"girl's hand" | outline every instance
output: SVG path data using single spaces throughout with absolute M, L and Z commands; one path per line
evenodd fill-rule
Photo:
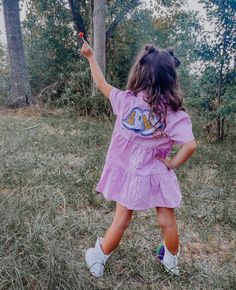
M 168 169 L 174 169 L 174 168 L 171 161 L 172 161 L 172 160 L 168 158 L 169 159 L 158 156 L 156 156 L 156 158 L 164 163 Z
M 167 168 L 172 169 L 178 168 L 179 166 L 187 161 L 196 149 L 197 147 L 196 141 L 194 140 L 191 141 L 182 145 L 175 156 L 171 159 L 164 158 L 160 156 L 156 155 L 156 157 L 157 159 L 162 161 L 167 167 Z
M 109 98 L 111 90 L 113 89 L 113 85 L 112 87 L 109 83 L 108 84 L 99 66 L 93 53 L 93 50 L 85 40 L 84 42 L 81 50 L 81 54 L 88 59 L 89 64 L 91 69 L 93 79 L 95 83 L 97 88 L 108 98 Z
M 85 40 L 84 42 L 81 50 L 81 54 L 88 59 L 92 56 L 93 56 L 93 50 Z

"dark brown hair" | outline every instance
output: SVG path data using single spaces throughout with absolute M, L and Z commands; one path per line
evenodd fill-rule
M 166 123 L 167 104 L 171 107 L 173 111 L 184 110 L 182 103 L 182 92 L 180 88 L 176 68 L 180 65 L 180 61 L 174 56 L 174 48 L 160 49 L 152 45 L 145 45 L 144 49 L 138 55 L 134 64 L 131 69 L 128 80 L 127 89 L 132 90 L 135 95 L 142 91 L 146 91 L 148 96 L 143 99 L 150 104 L 151 114 L 155 114 Z

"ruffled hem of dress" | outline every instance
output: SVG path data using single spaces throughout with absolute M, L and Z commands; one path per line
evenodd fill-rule
M 163 174 L 144 176 L 138 176 L 133 172 L 129 172 L 115 165 L 109 164 L 105 164 L 101 177 L 95 189 L 98 192 L 102 193 L 107 200 L 111 201 L 115 201 L 132 210 L 143 210 L 156 207 L 177 208 L 181 205 L 182 196 L 176 176 L 169 174 Z
M 129 210 L 136 210 L 134 211 L 141 210 L 146 210 L 158 207 L 165 208 L 179 208 L 181 207 L 181 203 L 177 204 L 179 205 L 174 206 L 170 207 L 172 206 L 166 206 L 168 205 L 158 203 L 158 204 L 147 206 L 149 207 L 134 207 L 127 204 L 121 199 L 120 199 L 117 197 L 110 198 L 106 196 L 103 192 L 101 192 L 106 200 L 109 201 L 113 201 L 117 202 L 125 207 Z M 100 192 L 99 190 L 98 192 Z

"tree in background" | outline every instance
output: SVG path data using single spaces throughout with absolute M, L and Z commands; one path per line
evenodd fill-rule
M 90 72 L 86 61 L 81 57 L 78 44 L 73 25 L 73 19 L 76 23 L 75 17 L 71 15 L 71 3 L 75 9 L 79 20 L 78 30 L 82 31 L 91 38 L 93 31 L 92 26 L 94 26 L 94 36 L 92 40 L 97 60 L 110 81 L 116 86 L 124 89 L 129 71 L 135 55 L 145 43 L 153 43 L 161 48 L 174 46 L 183 66 L 179 68 L 180 79 L 188 104 L 192 105 L 209 120 L 217 120 L 219 139 L 224 137 L 224 121 L 229 119 L 236 110 L 234 101 L 235 83 L 235 27 L 232 20 L 235 16 L 235 3 L 231 0 L 224 3 L 211 0 L 202 0 L 207 11 L 208 18 L 215 26 L 215 36 L 208 39 L 210 32 L 205 31 L 201 26 L 196 12 L 186 10 L 184 0 L 173 0 L 151 1 L 153 6 L 144 6 L 141 0 L 121 0 L 101 1 L 87 0 L 83 1 L 73 0 L 27 0 L 27 16 L 23 23 L 24 39 L 26 46 L 26 54 L 30 72 L 33 95 L 42 95 L 47 91 L 57 105 L 71 105 L 77 108 L 80 113 L 92 114 L 109 113 L 109 106 L 103 98 L 96 94 L 92 95 Z M 194 67 L 200 58 L 202 62 L 202 71 L 197 71 Z
M 152 43 L 161 48 L 164 48 L 172 46 L 176 48 L 176 53 L 181 60 L 182 65 L 179 69 L 181 81 L 186 97 L 191 90 L 191 77 L 190 73 L 192 64 L 196 61 L 197 57 L 193 52 L 197 40 L 197 36 L 201 28 L 198 21 L 196 13 L 192 11 L 186 11 L 183 5 L 182 1 L 171 1 L 161 3 L 156 1 L 151 8 L 146 8 L 140 5 L 133 8 L 124 21 L 122 21 L 114 32 L 112 37 L 108 41 L 108 75 L 111 76 L 117 86 L 124 88 L 129 70 L 133 62 L 134 57 L 145 43 Z M 117 14 L 115 7 L 110 13 Z M 115 16 L 111 14 L 108 19 Z
M 69 5 L 66 6 L 64 2 L 56 0 L 39 0 L 41 1 L 31 0 L 27 2 L 26 18 L 23 23 L 24 33 L 24 38 L 26 45 L 26 53 L 31 79 L 32 92 L 36 95 L 44 88 L 62 80 L 67 77 L 69 73 L 80 59 L 79 55 L 77 42 L 72 24 L 72 17 L 70 11 Z
M 203 75 L 202 81 L 206 84 L 204 93 L 209 96 L 206 99 L 206 104 L 199 98 L 202 108 L 207 109 L 210 114 L 210 118 L 216 121 L 217 127 L 217 138 L 220 140 L 224 139 L 225 135 L 225 120 L 229 119 L 236 111 L 236 105 L 234 99 L 236 94 L 235 77 L 235 66 L 236 44 L 236 28 L 235 24 L 236 14 L 236 4 L 235 0 L 222 1 L 210 0 L 202 0 L 199 2 L 203 3 L 206 10 L 208 21 L 214 26 L 214 30 L 211 34 L 208 31 L 202 32 L 202 38 L 199 44 L 198 53 L 200 57 L 204 62 L 205 68 L 205 72 Z
M 84 23 L 81 13 L 81 4 L 84 5 L 85 5 L 85 3 L 81 3 L 77 0 L 68 0 L 68 1 L 70 8 L 71 12 L 74 22 L 77 33 L 78 35 L 81 31 L 83 33 L 83 37 L 86 41 L 87 39 L 87 32 Z
M 184 96 L 188 99 L 190 95 L 192 90 L 193 76 L 193 71 L 192 67 L 194 63 L 198 60 L 198 56 L 195 52 L 195 47 L 202 28 L 199 21 L 198 17 L 198 13 L 195 11 L 187 11 L 185 7 L 185 1 L 180 0 L 174 1 L 169 0 L 167 1 L 158 1 L 162 3 L 162 4 L 157 11 L 160 11 L 154 17 L 154 23 L 156 30 L 156 35 L 155 39 L 158 45 L 162 48 L 170 46 L 174 47 L 177 54 L 181 61 L 181 65 L 178 69 L 182 88 L 184 92 Z
M 83 90 L 86 95 L 91 93 L 91 86 L 87 86 L 87 92 L 85 93 L 85 89 L 82 83 L 85 76 L 86 84 L 88 79 L 86 71 L 87 62 L 81 59 L 79 49 L 77 45 L 75 33 L 72 23 L 73 18 L 70 12 L 70 1 L 74 6 L 79 16 L 86 35 L 91 32 L 92 17 L 102 10 L 98 9 L 94 10 L 94 1 L 83 1 L 79 2 L 75 0 L 64 1 L 54 0 L 28 0 L 26 20 L 24 22 L 24 29 L 25 41 L 27 45 L 27 59 L 29 62 L 29 66 L 31 77 L 32 91 L 37 95 L 41 90 L 57 82 L 63 81 L 65 83 L 69 83 L 68 79 L 73 75 L 73 85 L 75 82 L 75 75 L 77 74 L 78 78 L 77 82 L 83 87 L 80 94 L 81 95 Z M 103 32 L 99 31 L 100 27 L 96 28 L 96 36 L 93 40 L 94 47 L 96 52 L 101 40 L 105 38 L 105 31 L 107 42 L 112 38 L 115 32 L 120 26 L 128 15 L 133 15 L 132 11 L 134 7 L 140 4 L 140 0 L 125 1 L 115 0 L 109 2 L 106 7 L 108 17 L 103 17 L 102 21 L 106 21 L 106 32 L 103 25 Z M 103 59 L 102 63 L 105 63 L 106 50 L 106 46 L 103 44 L 103 50 L 99 52 Z M 66 94 L 68 99 L 69 93 L 69 88 Z M 111 17 L 110 11 L 115 10 Z M 95 5 L 102 5 L 100 1 Z M 75 88 L 79 89 L 77 83 Z M 105 11 L 103 6 L 103 16 Z
M 97 61 L 100 67 L 104 74 L 105 74 L 106 61 L 106 24 L 105 26 L 106 20 L 106 0 L 94 0 L 93 9 L 93 20 L 94 34 L 93 38 L 94 44 L 94 54 Z
M 19 8 L 19 0 L 14 0 L 10 1 L 6 0 L 3 0 L 3 8 L 5 21 L 7 41 L 7 48 L 8 58 L 10 70 L 10 93 L 7 99 L 7 106 L 22 106 L 29 105 L 32 101 L 31 96 L 31 92 L 26 64 L 25 59 L 23 45 L 21 29 L 20 17 Z

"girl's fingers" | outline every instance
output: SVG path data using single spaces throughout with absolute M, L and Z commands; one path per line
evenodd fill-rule
M 84 50 L 88 51 L 89 49 L 88 45 L 84 42 L 82 48 Z
M 159 156 L 156 156 L 156 158 L 162 161 L 166 160 L 165 159 Z
M 85 44 L 87 43 L 83 43 L 82 48 L 82 49 L 80 50 L 85 51 L 87 52 L 89 49 L 87 45 Z
M 87 41 L 85 41 L 85 45 L 88 50 L 92 49 L 91 48 L 89 44 L 88 45 Z
M 83 47 L 84 45 L 87 49 L 89 46 L 89 45 L 86 40 L 83 39 Z

